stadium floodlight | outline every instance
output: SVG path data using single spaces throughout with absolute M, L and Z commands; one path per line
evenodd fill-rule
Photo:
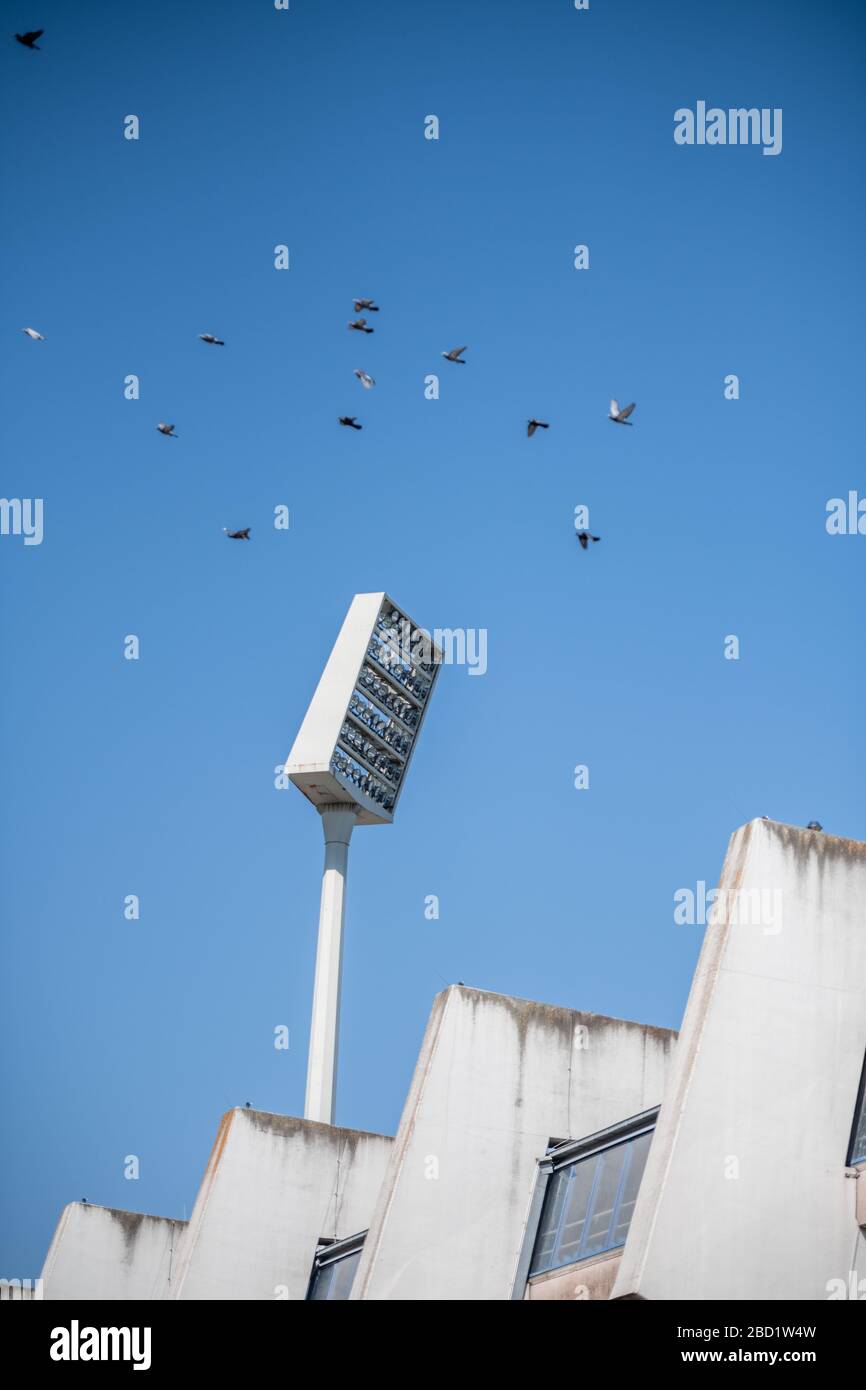
M 332 1124 L 334 1117 L 348 846 L 354 826 L 392 822 L 443 655 L 425 629 L 419 629 L 385 593 L 355 595 L 285 765 L 287 776 L 315 806 L 322 818 L 325 850 L 304 1118 Z

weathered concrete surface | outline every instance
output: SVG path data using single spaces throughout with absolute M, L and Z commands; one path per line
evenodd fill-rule
M 42 1270 L 43 1298 L 47 1300 L 151 1300 L 169 1296 L 177 1262 L 179 1246 L 186 1227 L 186 1222 L 82 1203 L 71 1203 L 64 1208 Z
M 866 1244 L 855 1219 L 857 1181 L 845 1176 L 845 1162 L 866 1043 L 866 845 L 757 819 L 738 830 L 731 840 L 719 886 L 729 892 L 781 894 L 780 924 L 724 920 L 708 925 L 656 1131 L 613 1296 L 658 1299 L 827 1299 L 833 1280 L 848 1281 L 852 1270 L 866 1278 Z
M 606 1254 L 589 1261 L 535 1277 L 526 1288 L 525 1301 L 609 1301 L 622 1256 L 618 1250 L 614 1255 Z
M 415 1300 L 497 1300 L 509 1297 L 538 1160 L 551 1140 L 584 1136 L 660 1103 L 676 1034 L 670 1031 L 453 985 L 436 997 L 351 1298 Z
M 185 1299 L 297 1300 L 305 1298 L 317 1243 L 321 1237 L 345 1238 L 367 1228 L 386 1167 L 392 1138 L 254 1110 L 234 1109 L 224 1114 L 189 1224 L 170 1297 Z

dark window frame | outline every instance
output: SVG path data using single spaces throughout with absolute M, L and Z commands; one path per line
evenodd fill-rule
M 316 1249 L 306 1295 L 306 1301 L 313 1301 L 313 1294 L 318 1278 L 323 1270 L 362 1251 L 367 1233 L 367 1230 L 343 1239 L 320 1239 Z
M 551 1177 L 560 1170 L 596 1156 L 602 1152 L 633 1141 L 656 1128 L 660 1107 L 656 1106 L 613 1125 L 577 1140 L 551 1141 L 545 1156 L 540 1160 L 526 1224 L 523 1243 L 511 1295 L 513 1300 L 522 1300 L 529 1280 L 581 1263 L 586 1259 L 595 1259 L 610 1251 L 599 1252 L 530 1274 L 542 1216 Z M 620 1244 L 609 1248 L 613 1250 L 623 1249 Z

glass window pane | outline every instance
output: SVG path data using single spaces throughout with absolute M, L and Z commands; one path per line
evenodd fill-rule
M 309 1300 L 348 1300 L 362 1251 L 358 1251 L 319 1268 L 309 1295 Z
M 333 1299 L 348 1299 L 362 1252 L 359 1250 L 331 1265 L 333 1272 L 329 1297 Z
M 561 1227 L 560 1238 L 554 1263 L 560 1265 L 580 1258 L 583 1252 L 581 1248 L 584 1237 L 588 1209 L 601 1155 L 570 1166 L 568 1171 L 572 1174 L 567 1207 Z
M 571 1169 L 563 1168 L 552 1174 L 549 1179 L 532 1262 L 532 1273 L 549 1268 L 553 1260 L 556 1237 L 564 1199 L 570 1180 Z
M 611 1228 L 613 1224 L 614 1208 L 623 1172 L 623 1165 L 631 1145 L 624 1144 L 604 1151 L 598 1158 L 599 1172 L 593 1196 L 585 1247 L 582 1253 L 587 1256 L 601 1252 L 611 1247 Z
M 627 1147 L 629 1152 L 628 1162 L 617 1206 L 612 1234 L 612 1245 L 617 1246 L 625 1243 L 646 1161 L 652 1135 L 648 1133 L 638 1137 Z
M 626 1240 L 652 1136 L 652 1131 L 615 1145 L 557 1170 L 549 1179 L 530 1267 L 530 1275 L 548 1271 L 621 1246 Z
M 309 1300 L 328 1300 L 330 1286 L 335 1266 L 326 1266 L 317 1270 L 309 1296 Z

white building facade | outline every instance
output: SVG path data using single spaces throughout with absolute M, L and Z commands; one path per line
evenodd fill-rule
M 46 1299 L 655 1300 L 866 1298 L 866 844 L 756 819 L 732 836 L 680 1033 L 455 985 L 435 999 L 397 1134 L 394 1138 L 240 1108 L 223 1116 L 189 1223 L 72 1203 L 63 1213 L 41 1275 Z

